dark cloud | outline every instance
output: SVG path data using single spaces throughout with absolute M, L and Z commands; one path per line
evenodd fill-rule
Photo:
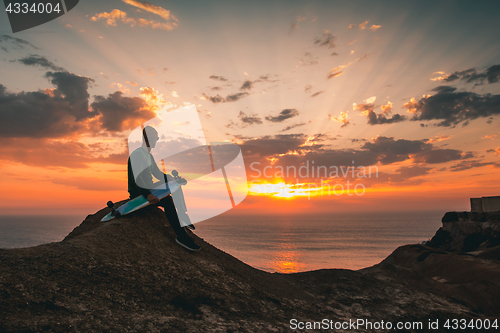
M 56 88 L 43 91 L 12 93 L 8 93 L 6 87 L 0 84 L 0 115 L 2 119 L 0 123 L 0 137 L 13 137 L 54 138 L 77 133 L 86 129 L 86 121 L 97 116 L 97 112 L 88 112 L 88 85 L 92 79 L 65 72 L 49 72 L 45 75 Z
M 66 71 L 64 68 L 57 66 L 46 58 L 42 56 L 35 54 L 33 54 L 18 60 L 20 62 L 25 65 L 30 66 L 39 66 L 45 68 L 50 69 L 54 71 L 64 72 Z
M 388 101 L 388 105 L 381 105 L 382 113 L 377 113 L 373 110 L 377 107 L 373 103 L 355 104 L 353 108 L 355 111 L 359 111 L 363 112 L 363 115 L 367 116 L 369 125 L 386 124 L 390 124 L 400 122 L 407 120 L 407 118 L 403 115 L 395 114 L 390 117 L 389 116 L 392 111 L 392 103 Z
M 482 84 L 486 81 L 491 84 L 496 83 L 500 80 L 500 64 L 498 65 L 493 65 L 481 72 L 479 72 L 474 68 L 469 69 L 462 71 L 457 71 L 451 74 L 443 79 L 444 81 L 451 82 L 456 80 L 460 80 L 464 81 L 468 83 L 477 82 L 477 84 Z
M 418 165 L 411 165 L 413 166 L 409 166 L 401 167 L 395 170 L 398 173 L 394 175 L 389 175 L 389 180 L 392 182 L 403 182 L 409 179 L 425 175 L 429 173 L 429 172 L 432 168 L 420 166 Z
M 242 111 L 241 110 L 238 116 L 242 123 L 250 125 L 258 124 L 262 124 L 262 119 L 255 115 L 247 115 Z
M 433 88 L 432 91 L 435 91 L 439 93 L 453 93 L 457 88 L 450 86 L 440 86 Z
M 278 122 L 282 122 L 286 120 L 299 115 L 299 111 L 295 109 L 283 109 L 279 114 L 278 116 L 267 116 L 264 118 L 268 121 L 277 123 Z
M 242 85 L 240 88 L 240 90 L 251 90 L 252 88 L 253 82 L 248 80 L 246 80 Z
M 393 116 L 389 118 L 384 114 L 379 114 L 375 113 L 372 109 L 372 111 L 369 111 L 367 116 L 368 118 L 368 124 L 372 125 L 381 124 L 390 124 L 404 121 L 407 119 L 404 115 L 402 116 L 398 114 L 391 115 Z
M 227 79 L 222 76 L 211 75 L 209 78 L 215 80 L 224 81 L 228 81 Z
M 28 46 L 34 49 L 40 49 L 27 41 L 20 38 L 12 37 L 8 35 L 0 35 L 0 44 L 8 43 L 12 44 L 18 48 L 24 49 L 25 46 Z M 7 52 L 8 52 L 8 48 L 6 46 L 2 46 L 2 49 Z
M 316 97 L 324 92 L 325 91 L 319 91 L 315 93 L 310 96 L 314 98 L 315 97 Z
M 232 102 L 237 101 L 242 98 L 250 94 L 247 93 L 245 92 L 243 93 L 239 93 L 227 95 L 225 99 L 225 102 Z
M 327 78 L 328 79 L 335 78 L 333 77 L 339 76 L 343 74 L 343 71 L 337 71 L 339 72 L 328 73 Z
M 252 159 L 264 159 L 271 156 L 281 154 L 285 154 L 288 152 L 296 150 L 304 143 L 307 138 L 302 134 L 281 134 L 283 135 L 265 136 L 245 141 L 241 146 L 242 151 L 244 155 L 249 157 Z
M 471 158 L 473 153 L 463 153 L 462 151 L 453 149 L 443 149 L 435 148 L 431 143 L 427 143 L 426 140 L 409 140 L 403 139 L 395 140 L 391 137 L 385 137 L 381 136 L 374 139 L 373 142 L 367 142 L 360 148 L 377 154 L 377 159 L 383 164 L 390 164 L 403 161 L 411 158 L 415 163 L 426 163 L 431 164 L 442 163 L 457 160 Z
M 295 124 L 288 126 L 281 130 L 281 132 L 284 132 L 292 129 L 298 127 L 305 125 L 307 124 L 305 123 L 297 123 L 299 124 Z
M 333 48 L 336 47 L 335 42 L 336 37 L 327 31 L 326 31 L 322 33 L 322 35 L 314 40 L 314 44 L 321 46 L 325 46 L 329 48 Z
M 209 96 L 204 93 L 202 94 L 205 99 L 210 101 L 215 104 L 219 103 L 232 102 L 237 101 L 242 98 L 250 94 L 246 92 L 240 92 L 242 93 L 237 93 L 228 95 L 224 98 L 218 94 L 215 96 Z
M 94 113 L 89 113 L 88 109 L 89 99 L 88 89 L 89 83 L 93 82 L 94 80 L 87 77 L 77 75 L 67 72 L 48 72 L 44 75 L 51 83 L 57 87 L 57 91 L 64 95 L 63 99 L 68 102 L 72 109 L 77 121 L 95 115 Z
M 143 122 L 156 116 L 154 111 L 149 108 L 147 102 L 143 99 L 139 97 L 124 97 L 121 91 L 116 91 L 107 97 L 99 96 L 95 96 L 94 102 L 90 105 L 94 110 L 102 115 L 101 121 L 103 129 L 111 131 L 122 131 L 126 129 L 134 128 Z
M 442 86 L 436 88 L 438 93 L 432 96 L 424 97 L 417 101 L 412 98 L 410 102 L 405 103 L 404 107 L 414 114 L 412 120 L 416 121 L 423 120 L 442 120 L 437 126 L 450 126 L 459 124 L 461 122 L 465 122 L 479 118 L 484 118 L 500 114 L 500 95 L 485 94 L 481 95 L 471 92 L 454 92 L 456 91 Z
M 486 166 L 491 165 L 496 166 L 500 166 L 500 163 L 490 162 L 482 162 L 477 160 L 474 160 L 470 161 L 464 161 L 460 163 L 456 164 L 451 167 L 450 166 L 450 171 L 456 172 L 470 169 L 478 167 Z
M 470 158 L 472 154 L 450 149 L 439 149 L 424 140 L 409 140 L 401 139 L 397 140 L 392 137 L 378 137 L 369 142 L 365 142 L 363 146 L 357 149 L 333 149 L 325 145 L 320 135 L 314 136 L 309 136 L 301 134 L 286 135 L 266 136 L 254 139 L 246 139 L 241 145 L 242 150 L 250 177 L 255 176 L 256 168 L 261 171 L 269 165 L 273 168 L 281 167 L 285 169 L 289 167 L 299 168 L 300 166 L 307 165 L 311 166 L 314 160 L 314 166 L 326 166 L 327 170 L 331 166 L 343 167 L 352 166 L 373 166 L 379 163 L 385 165 L 406 161 L 412 161 L 414 165 L 398 167 L 395 174 L 381 174 L 375 179 L 367 182 L 371 183 L 401 182 L 425 175 L 432 169 L 423 163 L 432 164 L 441 163 Z M 417 183 L 424 180 L 416 180 Z M 252 165 L 255 162 L 260 162 Z

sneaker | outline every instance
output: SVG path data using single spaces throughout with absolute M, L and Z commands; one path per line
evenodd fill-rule
M 176 238 L 176 240 L 175 240 L 178 244 L 188 250 L 193 251 L 197 251 L 201 248 L 188 236 L 185 237 L 180 238 Z

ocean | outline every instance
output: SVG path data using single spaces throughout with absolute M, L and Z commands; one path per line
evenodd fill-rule
M 209 243 L 256 268 L 271 272 L 293 273 L 327 268 L 359 269 L 377 264 L 398 247 L 402 245 L 419 243 L 430 239 L 441 225 L 442 211 L 423 211 L 425 212 L 344 213 L 309 215 L 244 215 L 229 213 L 196 224 L 195 233 Z M 0 248 L 12 248 L 33 246 L 61 240 L 85 219 L 81 216 L 5 216 L 0 216 Z

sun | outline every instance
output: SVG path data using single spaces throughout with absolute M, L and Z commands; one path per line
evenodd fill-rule
M 281 199 L 291 199 L 299 197 L 308 197 L 313 196 L 318 194 L 318 187 L 310 188 L 312 187 L 304 183 L 288 184 L 284 182 L 278 182 L 276 183 L 269 183 L 251 184 L 249 188 L 249 193 L 252 195 L 263 195 Z

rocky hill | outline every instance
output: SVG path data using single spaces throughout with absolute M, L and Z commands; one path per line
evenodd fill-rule
M 251 267 L 194 236 L 202 251 L 189 253 L 174 242 L 174 235 L 162 211 L 156 208 L 147 209 L 106 223 L 100 223 L 100 219 L 110 211 L 106 208 L 88 217 L 62 241 L 29 248 L 0 250 L 0 332 L 32 332 L 43 331 L 66 332 L 136 331 L 153 332 L 279 332 L 290 331 L 290 320 L 317 322 L 327 319 L 336 322 L 363 319 L 374 321 L 422 321 L 425 329 L 429 319 L 444 318 L 481 318 L 500 315 L 497 299 L 500 295 L 500 261 L 493 254 L 486 257 L 464 253 L 454 253 L 435 246 L 413 245 L 401 247 L 380 264 L 358 271 L 335 269 L 292 274 L 271 274 Z M 361 327 L 355 331 L 366 331 Z

